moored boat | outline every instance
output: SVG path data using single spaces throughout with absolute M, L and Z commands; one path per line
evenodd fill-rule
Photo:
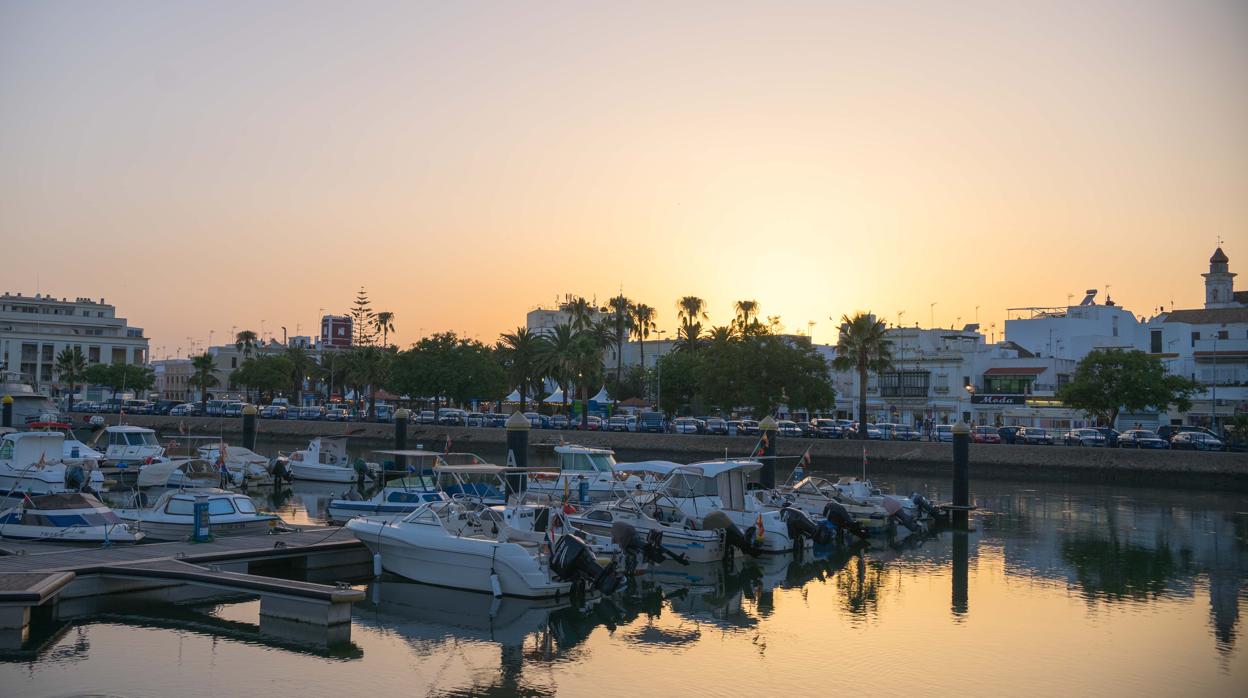
M 73 461 L 67 463 L 64 459 L 64 433 L 38 431 L 34 432 L 12 432 L 0 435 L 0 496 L 19 497 L 30 495 L 72 492 L 84 489 L 99 491 L 103 489 L 104 477 L 89 461 Z
M 91 494 L 77 492 L 34 496 L 25 498 L 17 505 L 0 512 L 0 538 L 90 543 L 111 542 L 137 542 L 144 538 L 144 533 L 133 529 L 111 509 Z
M 197 501 L 207 504 L 211 536 L 231 536 L 263 534 L 281 523 L 279 516 L 259 513 L 254 502 L 246 495 L 213 488 L 168 490 L 150 507 L 115 510 L 122 520 L 132 523 L 152 540 L 181 540 L 190 536 L 195 528 L 194 511 Z

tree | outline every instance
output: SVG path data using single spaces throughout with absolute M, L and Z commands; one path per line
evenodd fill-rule
M 701 343 L 700 336 L 702 328 L 701 320 L 708 317 L 705 311 L 705 300 L 695 296 L 686 296 L 677 301 L 679 327 L 677 333 L 676 347 L 686 351 L 695 351 L 699 348 Z
M 701 333 L 703 325 L 699 322 L 685 322 L 679 328 L 676 340 L 673 345 L 675 349 L 683 351 L 696 351 L 701 347 L 702 343 Z
M 577 333 L 574 340 L 570 370 L 577 378 L 577 389 L 582 402 L 581 423 L 584 428 L 588 423 L 588 389 L 590 385 L 596 385 L 602 382 L 603 353 L 608 341 L 604 332 L 588 331 Z
M 378 311 L 373 318 L 374 329 L 382 334 L 382 347 L 388 347 L 388 334 L 395 331 L 394 321 L 395 313 L 388 311 Z
M 891 344 L 887 339 L 885 324 L 870 313 L 859 312 L 852 317 L 843 316 L 836 350 L 837 354 L 833 366 L 841 371 L 857 370 L 859 387 L 858 433 L 861 439 L 867 439 L 867 418 L 866 409 L 868 372 L 881 372 L 892 366 Z
M 1107 425 L 1113 426 L 1121 410 L 1139 411 L 1151 408 L 1164 411 L 1174 404 L 1180 411 L 1190 410 L 1192 394 L 1200 390 L 1200 384 L 1184 377 L 1167 373 L 1161 359 L 1137 350 L 1099 349 L 1088 353 L 1078 364 L 1070 382 L 1058 390 L 1057 397 L 1069 406 L 1082 410 Z
M 362 285 L 358 292 L 350 313 L 352 320 L 353 335 L 352 342 L 354 346 L 364 346 L 371 345 L 376 339 L 375 331 L 374 314 L 366 291 Z
M 639 348 L 640 364 L 644 369 L 646 365 L 644 358 L 645 342 L 656 329 L 655 316 L 655 309 L 648 305 L 639 303 L 634 306 L 632 313 L 632 334 L 639 342 Z
M 242 352 L 245 360 L 250 357 L 253 351 L 258 345 L 259 338 L 256 332 L 251 330 L 244 330 L 236 333 L 235 344 L 236 349 Z
M 199 388 L 201 393 L 201 413 L 207 414 L 206 406 L 208 393 L 208 388 L 218 385 L 219 382 L 215 374 L 216 370 L 215 359 L 210 353 L 206 353 L 192 358 L 192 376 L 187 380 L 189 384 Z
M 669 352 L 661 357 L 658 362 L 662 382 L 659 401 L 659 409 L 666 414 L 687 414 L 697 395 L 699 384 L 698 374 L 703 358 L 700 354 L 692 352 Z
M 563 397 L 562 404 L 563 412 L 567 415 L 568 393 L 571 377 L 575 375 L 574 366 L 576 362 L 577 342 L 578 334 L 570 323 L 560 323 L 547 333 L 541 360 L 544 373 L 552 378 L 560 388 Z
M 118 392 L 123 392 L 128 389 L 134 391 L 137 396 L 151 389 L 155 381 L 154 371 L 147 367 L 131 364 L 117 363 L 119 364 L 94 364 L 88 367 L 84 373 L 84 379 L 90 383 L 110 388 L 110 397 L 115 398 Z
M 72 412 L 74 396 L 78 385 L 84 378 L 87 368 L 86 360 L 79 346 L 67 346 L 57 354 L 55 367 L 57 374 L 63 382 L 67 383 L 69 387 L 68 396 L 68 411 Z
M 306 380 L 310 377 L 315 375 L 317 370 L 317 364 L 311 355 L 301 347 L 288 347 L 283 355 L 289 363 L 290 369 L 289 381 L 291 390 L 298 404 L 302 404 L 303 388 Z
M 346 361 L 345 374 L 347 381 L 355 387 L 356 400 L 360 399 L 362 392 L 367 391 L 369 415 L 375 414 L 376 390 L 389 382 L 393 353 L 380 347 L 366 346 L 354 348 L 343 357 Z
M 583 297 L 576 297 L 566 304 L 566 312 L 568 313 L 570 323 L 574 330 L 579 331 L 588 330 L 593 324 L 595 309 L 593 304 Z
M 611 310 L 610 321 L 612 332 L 612 341 L 615 347 L 616 359 L 617 359 L 616 378 L 617 383 L 621 380 L 623 371 L 622 356 L 623 345 L 631 332 L 632 314 L 634 303 L 621 294 L 610 299 L 608 306 Z M 619 398 L 618 393 L 615 397 L 617 404 Z
M 531 332 L 525 327 L 517 327 L 514 331 L 500 336 L 497 353 L 504 366 L 508 383 L 517 386 L 522 412 L 526 410 L 527 398 L 531 388 L 535 396 L 541 390 L 543 373 L 541 369 L 542 356 L 545 350 L 546 338 Z
M 756 300 L 740 300 L 735 303 L 735 317 L 733 321 L 732 328 L 738 333 L 744 335 L 750 333 L 758 323 L 757 318 L 760 306 Z

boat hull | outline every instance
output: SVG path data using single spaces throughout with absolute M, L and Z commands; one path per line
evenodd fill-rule
M 193 524 L 188 523 L 141 520 L 122 513 L 122 519 L 136 524 L 145 535 L 147 540 L 164 541 L 177 541 L 189 538 L 193 532 Z M 210 534 L 215 537 L 223 537 L 267 534 L 276 522 L 276 517 L 268 517 L 239 522 L 211 523 Z
M 294 479 L 338 483 L 351 483 L 356 481 L 358 476 L 354 469 L 349 467 L 330 466 L 292 462 L 289 466 Z
M 706 563 L 722 561 L 724 555 L 724 544 L 721 536 L 706 536 L 684 535 L 680 530 L 666 529 L 659 529 L 663 531 L 662 545 L 673 552 L 683 554 L 691 563 Z M 569 521 L 577 528 L 596 535 L 604 537 L 609 540 L 611 536 L 611 524 L 578 517 L 569 517 Z M 636 528 L 639 535 L 644 538 L 650 529 L 635 520 L 625 521 Z
M 38 540 L 52 542 L 79 543 L 101 543 L 106 541 L 114 543 L 137 542 L 146 538 L 146 533 L 130 531 L 126 524 L 114 524 L 107 526 L 101 526 L 60 528 L 41 526 L 27 526 L 15 524 L 6 524 L 0 531 L 0 538 L 23 540 Z

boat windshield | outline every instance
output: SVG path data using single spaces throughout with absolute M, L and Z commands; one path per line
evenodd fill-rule
M 158 441 L 154 433 L 148 432 L 127 432 L 126 437 L 129 445 L 136 446 L 158 446 Z
M 235 505 L 240 513 L 247 514 L 254 514 L 258 512 L 253 501 L 249 498 L 239 498 L 234 501 Z
M 709 497 L 718 496 L 719 489 L 715 479 L 683 471 L 675 471 L 670 476 L 664 487 L 664 493 L 669 496 L 678 498 L 697 497 Z

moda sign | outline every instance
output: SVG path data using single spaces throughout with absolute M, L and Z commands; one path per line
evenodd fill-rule
M 1026 397 L 1022 395 L 973 395 L 971 404 L 1000 405 L 1024 405 Z

